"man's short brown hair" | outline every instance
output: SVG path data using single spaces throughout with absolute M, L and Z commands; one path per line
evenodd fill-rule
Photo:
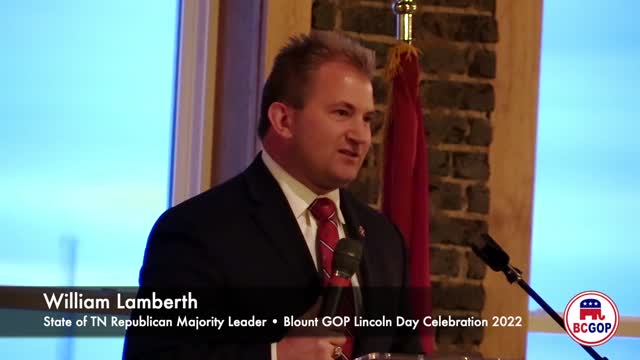
M 263 88 L 260 118 L 258 128 L 258 134 L 261 139 L 265 136 L 270 126 L 268 115 L 268 109 L 273 102 L 280 101 L 298 109 L 303 108 L 312 72 L 325 62 L 336 60 L 342 61 L 353 66 L 372 79 L 375 68 L 374 52 L 362 46 L 356 41 L 334 32 L 314 32 L 309 35 L 299 35 L 291 38 L 286 46 L 281 49 L 275 59 L 272 70 Z

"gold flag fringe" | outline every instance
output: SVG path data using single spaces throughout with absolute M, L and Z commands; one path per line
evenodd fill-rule
M 402 71 L 400 64 L 403 56 L 408 55 L 413 55 L 417 57 L 421 54 L 420 50 L 412 45 L 404 42 L 402 42 L 391 48 L 388 56 L 387 63 L 384 70 L 384 76 L 387 81 L 392 81 L 394 77 Z

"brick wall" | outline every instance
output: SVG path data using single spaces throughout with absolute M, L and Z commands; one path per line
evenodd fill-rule
M 485 299 L 482 283 L 487 267 L 470 251 L 469 239 L 480 231 L 488 231 L 488 215 L 490 206 L 489 171 L 489 149 L 492 139 L 491 117 L 495 106 L 494 84 L 496 72 L 495 44 L 498 40 L 498 30 L 495 15 L 496 0 L 417 0 L 418 12 L 414 17 L 414 44 L 422 50 L 421 96 L 428 144 L 432 220 L 430 232 L 434 315 L 448 315 L 465 318 L 469 316 L 480 318 Z M 335 30 L 345 32 L 375 50 L 379 75 L 386 60 L 387 51 L 395 42 L 395 16 L 390 7 L 391 1 L 375 0 L 313 0 L 312 28 L 318 30 Z M 388 85 L 379 77 L 374 80 L 374 92 L 379 117 L 373 122 L 374 144 L 357 181 L 350 187 L 359 198 L 377 207 L 379 203 L 382 128 Z M 482 328 L 438 328 L 436 334 L 437 349 L 441 352 L 478 351 L 483 335 Z

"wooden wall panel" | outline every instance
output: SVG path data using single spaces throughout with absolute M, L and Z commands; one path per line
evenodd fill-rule
M 496 109 L 493 115 L 494 138 L 490 150 L 490 176 L 491 206 L 489 220 L 489 228 L 492 235 L 511 256 L 511 263 L 522 270 L 528 276 L 530 272 L 531 234 L 537 117 L 542 13 L 542 0 L 498 0 L 497 5 L 497 17 L 500 38 L 497 47 Z M 484 283 L 487 295 L 483 316 L 488 319 L 492 316 L 524 316 L 523 328 L 486 328 L 481 350 L 485 356 L 512 358 L 524 358 L 526 347 L 528 296 L 516 285 L 510 285 L 505 279 L 504 275 L 489 271 Z
M 215 117 L 211 179 L 212 185 L 222 182 L 243 170 L 251 161 L 261 147 L 256 135 L 259 112 L 261 88 L 272 64 L 275 54 L 291 35 L 302 32 L 309 32 L 311 25 L 311 0 L 221 0 L 218 32 L 218 61 L 216 83 Z

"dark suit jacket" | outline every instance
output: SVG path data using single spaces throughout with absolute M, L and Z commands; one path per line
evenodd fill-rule
M 259 155 L 245 171 L 232 179 L 170 209 L 160 216 L 150 234 L 140 274 L 140 286 L 168 286 L 224 288 L 228 287 L 291 288 L 306 290 L 312 293 L 321 287 L 318 273 L 303 236 L 283 193 Z M 379 213 L 358 201 L 346 191 L 340 190 L 341 209 L 345 218 L 347 235 L 363 240 L 363 255 L 359 277 L 362 296 L 362 309 L 358 309 L 364 316 L 377 318 L 384 314 L 395 322 L 395 315 L 410 317 L 408 294 L 405 287 L 407 279 L 407 257 L 402 237 L 396 227 Z M 128 359 L 188 358 L 199 359 L 270 359 L 270 346 L 268 342 L 253 344 L 211 344 L 174 339 L 157 340 L 128 335 L 125 342 L 124 357 Z M 353 357 L 375 352 L 422 353 L 416 335 L 401 328 L 378 336 L 357 335 Z M 299 314 L 309 307 L 309 303 L 302 304 L 300 300 L 276 299 L 284 306 Z M 382 296 L 372 287 L 383 287 L 396 290 Z M 268 303 L 273 293 L 266 291 L 261 299 Z M 360 236 L 359 227 L 365 230 L 364 236 Z

